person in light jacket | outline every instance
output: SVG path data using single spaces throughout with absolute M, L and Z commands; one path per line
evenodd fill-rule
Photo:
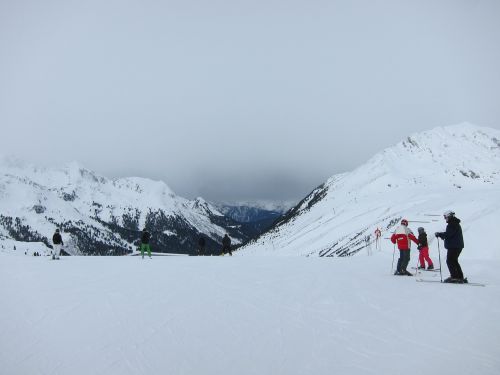
M 400 226 L 395 230 L 391 237 L 391 242 L 397 245 L 400 252 L 400 256 L 398 260 L 397 267 L 395 275 L 401 275 L 414 276 L 407 269 L 408 264 L 410 260 L 410 255 L 411 241 L 418 245 L 418 240 L 413 234 L 413 233 L 408 227 L 408 220 L 403 219 Z

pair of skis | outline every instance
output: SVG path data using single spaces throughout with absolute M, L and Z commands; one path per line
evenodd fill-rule
M 460 285 L 478 286 L 482 286 L 485 287 L 486 285 L 487 284 L 470 282 L 464 283 L 454 283 L 452 282 L 446 283 L 439 280 L 432 280 L 417 278 L 416 281 L 419 282 L 424 282 L 439 283 L 443 284 Z
M 486 286 L 486 284 L 480 283 L 469 282 L 465 283 L 452 283 L 454 282 L 446 283 L 439 280 L 431 280 L 427 279 L 417 278 L 416 281 L 419 282 L 426 282 L 437 283 L 448 284 L 461 285 L 480 286 Z M 412 267 L 412 268 L 417 270 L 417 274 L 419 271 L 432 272 L 438 272 L 441 270 L 438 268 L 429 270 L 427 269 L 418 269 L 414 267 Z
M 428 269 L 412 267 L 413 270 L 414 268 L 417 272 L 422 271 L 435 272 L 439 272 L 440 270 L 440 268 Z

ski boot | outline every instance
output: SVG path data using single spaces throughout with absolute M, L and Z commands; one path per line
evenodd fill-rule
M 433 270 L 434 268 L 434 267 L 432 264 L 428 266 L 427 270 Z

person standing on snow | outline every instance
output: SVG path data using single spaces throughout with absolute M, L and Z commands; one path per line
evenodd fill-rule
M 223 255 L 227 252 L 232 256 L 231 244 L 231 240 L 227 233 L 226 233 L 222 241 L 222 255 Z
M 467 279 L 465 279 L 460 265 L 458 259 L 464 247 L 464 243 L 461 225 L 460 224 L 461 220 L 455 217 L 455 213 L 452 211 L 446 211 L 444 214 L 444 218 L 447 223 L 446 232 L 436 232 L 435 236 L 444 240 L 444 246 L 447 250 L 447 258 L 446 262 L 451 276 L 444 280 L 444 282 L 461 283 L 467 283 Z
M 429 256 L 429 251 L 428 244 L 427 235 L 423 227 L 418 227 L 418 243 L 417 247 L 419 251 L 419 261 L 420 265 L 419 265 L 418 269 L 425 269 L 425 262 L 426 260 L 428 265 L 427 269 L 430 270 L 434 269 L 432 260 Z
M 147 250 L 147 252 L 150 259 L 151 257 L 151 250 L 149 242 L 151 236 L 149 232 L 148 232 L 145 227 L 142 232 L 141 239 L 141 248 L 140 246 L 141 254 L 141 255 L 144 260 L 144 251 Z
M 381 230 L 377 227 L 374 233 L 375 234 L 376 242 L 376 249 L 379 249 L 380 251 L 380 242 L 381 234 Z
M 198 243 L 198 255 L 205 255 L 205 248 L 206 242 L 204 236 L 200 236 Z
M 402 219 L 400 225 L 391 236 L 391 242 L 397 245 L 400 252 L 400 257 L 398 260 L 396 272 L 395 271 L 394 275 L 401 275 L 414 276 L 407 269 L 408 264 L 410 260 L 410 255 L 411 241 L 418 245 L 418 239 L 413 235 L 412 231 L 408 227 L 408 222 L 406 219 Z
M 59 259 L 61 248 L 64 244 L 59 229 L 56 229 L 52 239 L 53 239 L 53 248 L 52 259 Z

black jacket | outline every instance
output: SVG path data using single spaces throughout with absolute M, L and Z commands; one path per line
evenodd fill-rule
M 198 243 L 199 246 L 201 247 L 205 247 L 205 241 L 204 237 L 200 237 Z
M 223 247 L 226 248 L 230 248 L 231 244 L 231 238 L 230 240 L 229 236 L 225 235 L 222 241 Z
M 455 217 L 450 217 L 446 228 L 446 232 L 438 233 L 438 236 L 444 240 L 444 247 L 447 249 L 464 249 L 464 242 L 463 238 L 462 229 L 460 225 L 461 220 Z
M 425 247 L 429 247 L 428 246 L 427 234 L 424 232 L 420 233 L 419 232 L 418 241 L 418 248 L 419 250 Z
M 53 244 L 58 245 L 63 245 L 62 237 L 61 237 L 60 233 L 58 233 L 56 232 L 53 236 Z
M 150 238 L 150 233 L 146 231 L 144 231 L 142 232 L 141 243 L 144 244 L 149 244 Z

